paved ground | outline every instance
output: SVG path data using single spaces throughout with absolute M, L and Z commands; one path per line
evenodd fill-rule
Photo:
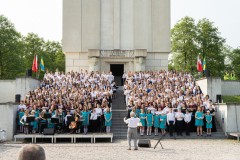
M 155 150 L 152 148 L 141 148 L 137 151 L 132 150 L 130 151 L 126 150 L 127 148 L 127 142 L 124 140 L 115 141 L 114 143 L 100 143 L 92 144 L 88 143 L 76 144 L 41 144 L 45 149 L 48 160 L 78 160 L 84 158 L 84 160 L 93 160 L 97 159 L 106 160 L 129 160 L 133 159 L 142 160 L 140 159 L 155 160 L 159 159 L 164 160 L 240 160 L 240 143 L 235 140 L 203 140 L 205 139 L 197 140 L 181 140 L 167 139 L 162 141 L 164 149 L 162 150 L 160 144 Z M 18 152 L 23 144 L 0 144 L 0 160 L 16 160 L 18 156 Z M 155 140 L 151 140 L 152 146 L 154 146 L 157 141 Z

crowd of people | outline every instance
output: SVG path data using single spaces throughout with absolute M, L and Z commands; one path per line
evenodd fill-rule
M 52 73 L 46 73 L 38 88 L 32 91 L 28 92 L 25 98 L 18 107 L 18 125 L 20 133 L 43 133 L 44 128 L 52 128 L 57 132 L 78 133 L 82 132 L 86 134 L 89 132 L 105 132 L 109 133 L 112 122 L 112 114 L 111 110 L 112 104 L 112 99 L 117 87 L 114 81 L 114 77 L 111 72 L 90 72 L 81 70 L 80 72 L 69 72 L 65 74 L 60 72 Z M 132 72 L 124 73 L 123 77 L 124 87 L 124 97 L 128 112 L 128 119 L 132 111 L 136 117 L 140 118 L 139 129 L 140 135 L 151 135 L 153 130 L 155 135 L 161 134 L 165 135 L 167 130 L 171 137 L 176 130 L 177 135 L 182 136 L 184 130 L 189 137 L 190 132 L 197 132 L 197 135 L 202 136 L 203 130 L 207 132 L 207 136 L 211 136 L 211 131 L 216 131 L 215 118 L 215 111 L 211 100 L 208 95 L 204 95 L 200 87 L 196 84 L 192 75 L 188 73 L 172 71 L 144 71 L 139 72 Z
M 82 71 L 78 72 L 67 72 L 66 74 L 58 72 L 54 73 L 46 73 L 38 88 L 32 91 L 28 92 L 24 99 L 18 107 L 18 127 L 20 133 L 43 133 L 44 128 L 52 128 L 57 132 L 78 133 L 82 132 L 86 134 L 89 132 L 110 132 L 110 128 L 112 123 L 112 115 L 111 111 L 113 94 L 116 90 L 116 86 L 114 81 L 114 77 L 111 72 L 105 73 Z
M 148 71 L 144 72 L 130 72 L 126 73 L 122 76 L 124 83 L 124 92 L 125 100 L 128 112 L 128 119 L 133 111 L 136 117 L 140 118 L 140 135 L 144 135 L 146 129 L 146 135 L 151 135 L 153 128 L 155 136 L 156 135 L 160 134 L 165 135 L 167 129 L 172 137 L 175 130 L 178 136 L 182 136 L 184 130 L 189 137 L 190 132 L 197 132 L 197 136 L 203 136 L 203 131 L 207 131 L 207 136 L 211 136 L 211 131 L 216 132 L 215 117 L 215 110 L 211 100 L 210 100 L 208 95 L 204 95 L 200 87 L 196 83 L 193 76 L 189 73 L 185 72 L 167 71 L 158 71 L 154 72 Z

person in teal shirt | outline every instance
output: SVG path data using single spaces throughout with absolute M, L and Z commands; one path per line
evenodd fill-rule
M 160 122 L 159 120 L 160 114 L 160 112 L 156 112 L 154 116 L 154 122 L 155 136 L 159 135 L 158 134 L 159 122 Z
M 112 112 L 110 112 L 110 108 L 107 108 L 105 113 L 104 114 L 105 121 L 106 131 L 108 133 L 110 133 L 110 128 L 112 124 Z
M 209 109 L 207 112 L 207 115 L 205 116 L 206 120 L 206 126 L 207 132 L 207 136 L 211 136 L 212 122 L 212 114 L 211 116 Z
M 39 118 L 37 117 L 36 116 L 36 112 L 37 111 L 33 110 L 32 109 L 31 114 L 30 116 L 34 116 L 35 117 L 35 121 L 33 122 L 31 122 L 32 129 L 33 127 L 32 133 L 36 133 L 36 132 L 38 129 L 38 124 L 36 120 L 36 118 Z
M 151 133 L 153 124 L 153 116 L 151 112 L 151 110 L 147 110 L 146 118 L 147 126 L 147 135 L 149 135 L 150 137 Z
M 139 117 L 140 112 L 141 114 L 141 109 L 139 108 L 137 108 L 136 111 L 136 117 L 140 118 Z
M 141 113 L 139 113 L 140 123 L 140 135 L 143 136 L 144 134 L 144 132 L 146 124 L 146 117 L 145 110 L 143 109 L 141 109 Z
M 197 136 L 201 135 L 202 137 L 202 126 L 204 125 L 203 121 L 204 115 L 202 111 L 201 112 L 201 107 L 198 107 L 198 109 L 196 113 L 195 114 L 195 125 L 197 128 Z
M 82 123 L 82 124 L 84 127 L 84 134 L 87 134 L 88 130 L 89 120 L 90 111 L 87 110 L 87 106 L 86 108 L 85 106 L 82 112 L 82 117 L 84 120 Z
M 24 115 L 24 110 L 25 109 L 21 108 L 18 114 L 19 119 L 18 122 L 19 127 L 20 131 L 20 133 L 23 133 L 24 131 L 24 126 L 20 121 Z
M 165 132 L 166 126 L 167 116 L 163 110 L 160 117 L 160 124 L 159 128 L 161 129 L 161 133 L 164 137 L 166 132 L 166 130 Z

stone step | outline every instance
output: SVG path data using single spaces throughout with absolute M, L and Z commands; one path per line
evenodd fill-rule
M 225 139 L 226 137 L 224 133 L 215 132 L 210 136 L 205 135 L 207 134 L 203 134 L 203 136 L 196 136 L 198 135 L 194 132 L 193 132 L 189 135 L 191 136 L 186 136 L 184 133 L 183 136 L 178 136 L 174 135 L 173 137 L 170 137 L 168 133 L 164 136 L 163 136 L 161 140 L 168 139 Z M 155 136 L 153 132 L 151 136 L 147 136 L 146 133 L 144 136 L 140 136 L 138 133 L 138 139 L 147 139 L 158 140 L 161 136 L 162 135 Z M 127 133 L 126 133 L 120 132 L 122 133 L 114 133 L 114 138 L 119 139 L 126 139 L 127 137 Z

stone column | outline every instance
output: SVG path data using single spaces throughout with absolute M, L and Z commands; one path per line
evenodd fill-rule
M 89 60 L 89 71 L 100 71 L 100 50 L 94 49 L 90 49 L 88 50 Z
M 134 62 L 134 70 L 137 71 L 145 71 L 146 62 L 145 58 L 146 59 L 147 54 L 147 50 L 145 49 L 137 49 L 136 51 L 135 49 Z

